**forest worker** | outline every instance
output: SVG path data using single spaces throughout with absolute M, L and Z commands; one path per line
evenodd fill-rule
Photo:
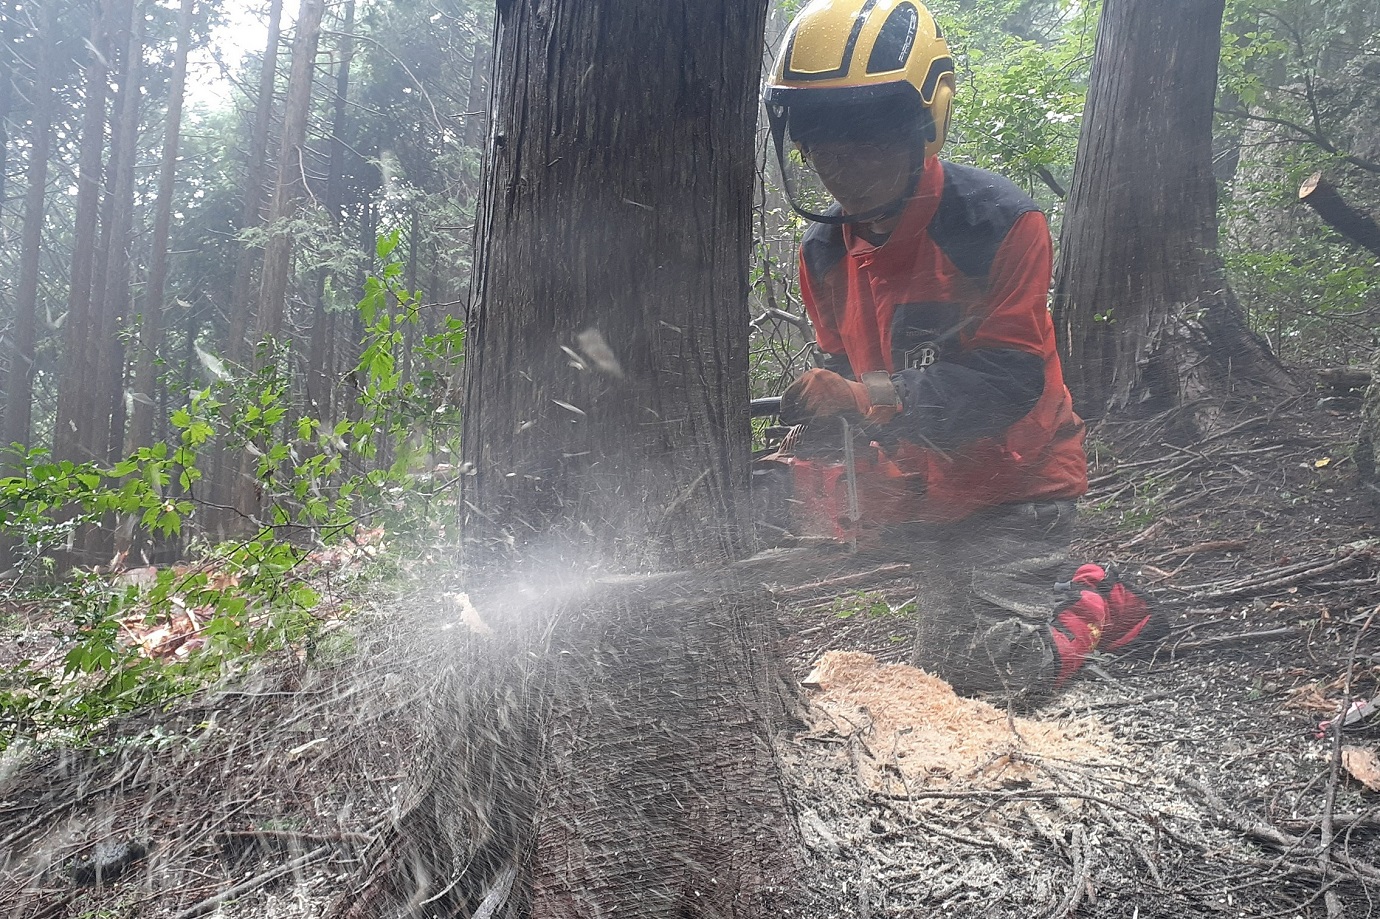
M 839 415 L 862 417 L 906 479 L 925 492 L 922 523 L 890 537 L 910 539 L 921 574 L 915 662 L 966 692 L 1038 693 L 1062 686 L 1094 650 L 1115 651 L 1144 636 L 1152 621 L 1147 604 L 1104 566 L 1069 564 L 1068 553 L 1078 498 L 1088 489 L 1083 429 L 1063 380 L 1047 298 L 1051 277 L 1051 241 L 1045 217 L 1028 195 L 997 174 L 940 160 L 955 90 L 954 64 L 932 13 L 914 0 L 811 0 L 790 25 L 764 97 L 786 191 L 794 209 L 811 222 L 800 249 L 801 289 L 824 361 L 790 386 L 782 398 L 782 421 L 796 424 Z

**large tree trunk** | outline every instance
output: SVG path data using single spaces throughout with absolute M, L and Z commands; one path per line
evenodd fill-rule
M 470 574 L 482 585 L 477 608 L 498 634 L 457 666 L 465 685 L 436 709 L 446 715 L 428 797 L 414 810 L 409 843 L 391 847 L 404 867 L 392 879 L 396 892 L 455 915 L 688 919 L 785 915 L 795 888 L 796 842 L 771 751 L 784 714 L 775 636 L 752 580 L 728 563 L 752 548 L 748 516 L 747 308 L 754 127 L 765 4 L 731 0 L 519 0 L 506 7 L 497 46 L 495 138 L 486 174 L 476 299 L 468 319 L 464 448 L 469 467 L 464 535 L 470 562 L 502 562 Z M 638 573 L 590 581 L 588 564 Z
M 1277 392 L 1290 390 L 1293 382 L 1262 341 L 1248 329 L 1240 309 L 1225 282 L 1217 247 L 1216 191 L 1211 166 L 1212 125 L 1223 0 L 1108 0 L 1102 15 L 1072 185 L 1062 228 L 1054 307 L 1067 380 L 1082 415 L 1099 418 L 1105 411 L 1140 414 L 1197 405 L 1239 382 Z M 1190 420 L 1195 427 L 1207 421 L 1200 412 Z
M 479 303 L 470 316 L 464 445 L 475 472 L 467 497 L 488 515 L 469 519 L 466 539 L 526 542 L 525 534 L 564 529 L 586 550 L 618 563 L 679 564 L 740 556 L 745 550 L 748 457 L 746 303 L 755 89 L 761 38 L 762 3 L 529 2 L 514 4 L 501 34 L 498 107 L 477 262 Z M 699 37 L 688 20 L 713 33 Z

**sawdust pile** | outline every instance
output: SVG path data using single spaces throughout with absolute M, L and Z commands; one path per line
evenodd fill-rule
M 960 788 L 1055 787 L 1054 763 L 1077 763 L 1088 766 L 1118 766 L 1114 743 L 1092 720 L 1040 721 L 1014 716 L 985 702 L 958 697 L 947 682 L 905 664 L 880 665 L 870 653 L 829 650 L 819 660 L 804 684 L 817 691 L 810 700 L 816 734 L 838 734 L 862 749 L 856 760 L 861 781 L 875 791 L 906 796 L 916 789 Z

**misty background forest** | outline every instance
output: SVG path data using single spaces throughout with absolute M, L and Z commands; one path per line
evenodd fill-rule
M 1052 308 L 1074 406 L 1091 424 L 1087 549 L 1134 563 L 1175 617 L 1170 638 L 1147 660 L 1116 660 L 1036 713 L 973 707 L 944 688 L 888 682 L 907 635 L 908 570 L 888 559 L 775 567 L 757 559 L 745 482 L 765 430 L 748 426 L 748 398 L 777 395 L 814 360 L 799 291 L 795 253 L 807 224 L 787 206 L 758 109 L 761 75 L 799 2 L 483 0 L 0 0 L 0 812 L 0 905 L 13 916 L 908 916 L 934 909 L 983 916 L 1372 915 L 1380 883 L 1374 708 L 1379 702 L 1376 510 L 1380 480 L 1380 6 L 1366 0 L 934 0 L 956 63 L 958 89 L 945 158 L 1005 174 L 1046 210 L 1057 248 Z M 664 416 L 688 419 L 677 441 L 646 432 L 603 374 L 633 380 Z M 903 747 L 958 722 L 975 771 Z M 714 359 L 683 374 L 668 328 Z

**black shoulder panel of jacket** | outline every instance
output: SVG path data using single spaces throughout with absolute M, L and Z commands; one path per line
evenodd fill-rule
M 970 277 L 984 278 L 989 274 L 998 249 L 1018 218 L 1028 212 L 1039 210 L 1038 205 L 1010 180 L 988 171 L 944 161 L 944 185 L 939 206 L 929 228 L 931 239 L 960 270 Z
M 847 252 L 841 226 L 815 222 L 806 231 L 801 242 L 801 250 L 806 269 L 813 280 L 817 282 L 823 279 L 829 271 L 843 259 Z M 838 204 L 833 204 L 828 214 L 833 215 L 842 211 Z

